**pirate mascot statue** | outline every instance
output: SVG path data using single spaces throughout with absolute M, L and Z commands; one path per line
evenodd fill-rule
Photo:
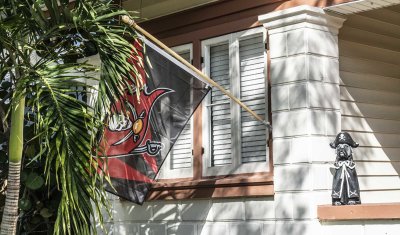
M 330 146 L 336 150 L 336 159 L 334 165 L 336 170 L 335 171 L 333 179 L 332 192 L 332 205 L 353 205 L 361 203 L 360 198 L 360 192 L 358 180 L 354 162 L 352 157 L 353 152 L 352 148 L 355 148 L 359 146 L 352 138 L 349 133 L 345 132 L 340 132 L 336 137 L 334 142 L 330 143 Z

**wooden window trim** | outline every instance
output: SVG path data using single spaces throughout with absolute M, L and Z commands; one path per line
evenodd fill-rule
M 326 205 L 322 205 L 318 206 L 317 213 L 319 221 L 337 221 L 360 220 L 383 220 L 400 219 L 400 203 L 369 203 L 371 204 L 350 205 L 338 206 Z
M 185 178 L 170 180 L 161 180 L 153 185 L 152 189 L 148 196 L 147 200 L 173 200 L 190 199 L 213 198 L 218 198 L 251 197 L 270 196 L 274 195 L 273 176 L 270 172 L 266 173 L 260 173 L 220 176 L 211 178 L 211 177 L 204 178 L 200 180 L 193 180 L 190 178 Z

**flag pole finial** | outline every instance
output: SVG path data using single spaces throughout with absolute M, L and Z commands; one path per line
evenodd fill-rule
M 136 24 L 136 22 L 130 17 L 126 15 L 122 16 L 122 21 L 126 24 L 132 27 L 134 27 Z

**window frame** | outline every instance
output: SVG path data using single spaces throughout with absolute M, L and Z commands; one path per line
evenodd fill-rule
M 209 93 L 203 102 L 202 123 L 204 155 L 203 156 L 203 168 L 202 173 L 203 177 L 223 175 L 231 175 L 247 173 L 267 173 L 271 171 L 270 167 L 269 146 L 268 148 L 269 136 L 268 130 L 266 127 L 266 157 L 265 164 L 259 164 L 262 162 L 242 163 L 241 150 L 241 109 L 239 105 L 230 100 L 231 117 L 232 153 L 232 164 L 217 166 L 212 166 L 212 152 L 211 148 L 212 144 L 211 131 L 211 96 Z M 229 52 L 229 75 L 231 86 L 231 93 L 236 97 L 240 98 L 240 67 L 239 42 L 244 39 L 251 38 L 258 34 L 262 34 L 264 45 L 267 41 L 267 30 L 263 27 L 259 27 L 204 40 L 201 43 L 201 51 L 204 62 L 202 65 L 202 69 L 205 74 L 210 76 L 210 47 L 227 42 L 228 42 Z M 268 118 L 268 84 L 267 77 L 268 73 L 267 68 L 267 53 L 265 49 L 264 54 L 265 61 L 264 64 L 265 90 L 265 118 Z

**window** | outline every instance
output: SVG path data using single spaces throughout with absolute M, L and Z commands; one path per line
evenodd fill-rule
M 206 100 L 203 112 L 203 144 L 205 148 L 203 167 L 203 176 L 227 175 L 232 174 L 262 172 L 269 171 L 269 154 L 267 145 L 268 131 L 264 124 L 255 120 L 248 113 L 217 89 L 213 88 Z M 268 117 L 267 105 L 266 66 L 267 61 L 265 49 L 266 33 L 264 28 L 257 28 L 202 41 L 202 55 L 204 59 L 203 69 L 211 78 L 240 99 L 253 110 L 262 117 Z
M 159 174 L 159 178 L 163 179 L 178 178 L 185 178 L 192 177 L 193 173 L 193 168 L 192 145 L 193 147 L 192 138 L 193 128 L 192 121 L 194 120 L 190 119 L 181 133 L 179 137 L 176 141 L 174 146 L 166 158 L 162 166 Z M 190 62 L 192 59 L 192 44 L 187 44 L 171 48 L 184 59 Z

